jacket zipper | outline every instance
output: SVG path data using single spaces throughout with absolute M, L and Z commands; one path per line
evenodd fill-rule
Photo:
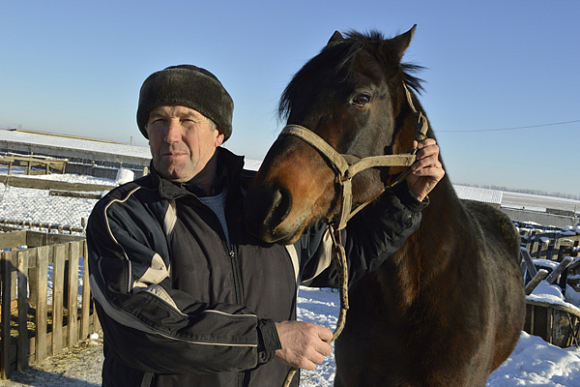
M 214 211 L 201 202 L 198 197 L 201 207 L 206 209 L 211 215 L 222 231 L 221 239 L 222 239 L 224 249 L 229 257 L 231 268 L 234 291 L 235 302 L 239 305 L 242 305 L 243 301 L 243 295 L 241 283 L 241 276 L 238 259 L 232 244 L 227 242 L 222 225 Z M 237 387 L 244 387 L 245 373 L 243 372 L 237 372 Z M 226 217 L 226 228 L 228 222 Z M 230 233 L 230 242 L 232 237 Z
M 234 289 L 236 303 L 241 305 L 243 300 L 242 300 L 241 275 L 239 269 L 238 259 L 233 248 L 230 247 L 228 254 L 230 258 L 230 262 L 232 270 L 232 274 Z
M 235 300 L 237 304 L 242 305 L 243 297 L 242 293 L 241 280 L 241 274 L 239 268 L 238 258 L 236 254 L 232 245 L 228 246 L 225 241 L 224 246 L 228 251 L 231 266 L 233 283 Z M 244 387 L 245 373 L 241 371 L 237 373 L 237 387 Z
M 198 201 L 204 211 L 208 211 L 214 222 L 218 225 L 218 229 L 222 231 L 221 237 L 224 250 L 229 257 L 231 268 L 233 282 L 234 288 L 234 294 L 236 303 L 241 305 L 242 301 L 241 276 L 239 269 L 238 260 L 236 255 L 232 244 L 227 242 L 225 235 L 222 225 L 217 216 L 212 209 L 207 206 L 197 198 Z M 226 224 L 227 222 L 227 215 L 226 217 Z M 230 241 L 232 236 L 230 235 Z

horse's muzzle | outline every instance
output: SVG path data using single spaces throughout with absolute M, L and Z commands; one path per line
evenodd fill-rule
M 264 241 L 269 243 L 282 242 L 293 236 L 295 230 L 282 226 L 292 208 L 292 197 L 289 191 L 286 187 L 276 185 L 251 187 L 245 198 L 244 205 L 244 213 L 246 228 L 250 233 Z

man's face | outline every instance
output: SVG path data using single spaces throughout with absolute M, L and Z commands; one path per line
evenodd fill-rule
M 152 110 L 146 127 L 154 165 L 159 174 L 171 181 L 180 182 L 188 181 L 201 171 L 214 154 L 217 147 L 223 143 L 224 135 L 212 125 L 211 121 L 196 110 L 180 105 L 162 105 Z

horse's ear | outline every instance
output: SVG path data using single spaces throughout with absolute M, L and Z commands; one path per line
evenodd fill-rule
M 327 46 L 341 41 L 344 40 L 344 39 L 340 32 L 336 30 L 330 39 L 327 44 Z
M 397 53 L 398 53 L 399 61 L 402 57 L 409 46 L 414 34 L 417 25 L 415 24 L 410 30 L 392 39 L 391 40 L 392 46 Z

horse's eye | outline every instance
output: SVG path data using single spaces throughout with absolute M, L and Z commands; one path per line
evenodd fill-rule
M 370 96 L 365 94 L 363 94 L 356 96 L 353 100 L 353 104 L 359 107 L 363 107 L 367 105 L 370 101 Z

